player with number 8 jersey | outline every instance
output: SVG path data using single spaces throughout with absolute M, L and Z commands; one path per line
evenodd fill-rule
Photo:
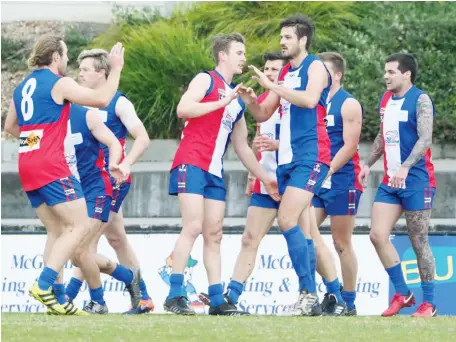
M 79 264 L 83 273 L 89 277 L 98 271 L 95 261 L 87 258 L 87 250 L 89 246 L 82 246 L 82 242 L 89 232 L 87 210 L 80 184 L 71 173 L 64 156 L 64 142 L 66 137 L 70 103 L 76 103 L 86 106 L 103 107 L 109 104 L 117 89 L 123 64 L 124 51 L 121 44 L 117 43 L 111 50 L 112 72 L 105 86 L 98 90 L 88 90 L 79 86 L 72 78 L 60 76 L 65 74 L 68 60 L 68 49 L 61 37 L 48 35 L 42 37 L 35 43 L 28 65 L 37 68 L 22 81 L 14 91 L 5 123 L 5 130 L 20 140 L 19 153 L 19 176 L 24 189 L 33 207 L 46 228 L 48 235 L 44 256 L 45 267 L 28 292 L 31 296 L 46 306 L 52 314 L 77 315 L 85 313 L 65 300 L 63 284 L 56 282 L 59 272 L 70 259 L 75 264 Z
M 61 77 L 46 68 L 35 70 L 23 80 L 15 90 L 13 96 L 15 106 L 18 110 L 18 122 L 20 129 L 19 164 L 19 176 L 24 189 L 27 193 L 32 203 L 32 207 L 36 208 L 43 202 L 39 197 L 49 199 L 45 202 L 49 205 L 84 197 L 79 183 L 72 175 L 64 156 L 64 141 L 66 137 L 70 106 L 69 102 L 58 104 L 52 98 L 51 91 L 55 84 Z M 60 184 L 54 184 L 44 187 L 56 181 Z M 42 188 L 39 194 L 36 190 Z
M 66 133 L 70 104 L 66 103 L 62 105 L 55 103 L 51 96 L 51 91 L 54 85 L 60 78 L 48 69 L 39 69 L 34 71 L 23 80 L 15 90 L 13 96 L 15 107 L 19 109 L 22 115 L 18 115 L 18 121 L 20 128 L 19 167 L 19 175 L 25 191 L 35 190 L 56 180 L 62 178 L 69 177 L 71 173 L 64 156 L 64 141 Z

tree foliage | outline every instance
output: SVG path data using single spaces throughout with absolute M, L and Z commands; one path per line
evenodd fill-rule
M 453 133 L 456 128 L 456 60 L 453 55 L 456 50 L 456 5 L 449 3 L 423 2 L 370 2 L 364 3 L 343 2 L 202 2 L 177 7 L 170 18 L 163 18 L 155 11 L 117 13 L 117 22 L 93 42 L 92 46 L 109 48 L 120 39 L 126 47 L 126 64 L 122 76 L 121 87 L 134 102 L 151 136 L 155 138 L 174 138 L 178 136 L 181 126 L 175 114 L 175 108 L 183 91 L 193 76 L 202 70 L 213 68 L 214 64 L 210 52 L 211 39 L 215 34 L 239 32 L 246 36 L 248 64 L 263 65 L 262 56 L 265 51 L 279 50 L 279 22 L 286 17 L 298 13 L 308 15 L 316 24 L 316 35 L 310 52 L 337 51 L 343 54 L 348 64 L 344 87 L 362 102 L 365 109 L 365 116 L 362 140 L 372 140 L 378 132 L 378 117 L 376 110 L 380 96 L 384 90 L 383 74 L 384 60 L 389 54 L 400 51 L 413 53 L 419 60 L 420 70 L 416 85 L 429 93 L 436 103 L 437 112 L 434 137 L 438 141 L 456 141 Z M 258 86 L 251 81 L 251 73 L 247 72 L 233 80 L 253 86 L 259 91 Z M 247 114 L 250 131 L 254 131 L 254 120 Z

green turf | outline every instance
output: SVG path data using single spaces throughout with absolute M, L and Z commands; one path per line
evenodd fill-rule
M 439 341 L 456 341 L 456 317 L 440 317 L 429 319 L 414 319 L 407 317 L 382 318 L 378 317 L 341 317 L 337 318 L 323 317 L 314 318 L 308 317 L 283 317 L 261 316 L 227 317 L 214 317 L 206 316 L 186 317 L 170 315 L 148 315 L 136 316 L 114 315 L 82 317 L 56 316 L 48 316 L 44 314 L 8 314 L 2 313 L 2 341 L 101 341 L 213 341 L 328 341 L 334 342 L 345 341 L 355 342 L 376 341 Z

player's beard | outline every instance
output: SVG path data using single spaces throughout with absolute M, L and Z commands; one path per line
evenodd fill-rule
M 282 52 L 282 55 L 284 59 L 293 59 L 297 57 L 301 52 L 301 48 L 300 50 L 299 46 L 294 46 L 290 48 L 287 48 L 286 53 Z

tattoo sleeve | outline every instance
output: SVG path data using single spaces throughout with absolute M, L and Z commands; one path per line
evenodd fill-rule
M 409 156 L 403 164 L 403 166 L 410 168 L 416 164 L 423 156 L 431 145 L 432 143 L 433 121 L 434 109 L 431 100 L 427 94 L 423 94 L 418 98 L 416 111 L 417 121 L 417 131 L 419 138 L 411 152 Z
M 428 236 L 428 231 L 430 223 L 431 211 L 430 209 L 426 210 L 410 211 L 405 211 L 408 234 L 413 248 L 416 255 L 420 276 L 422 281 L 430 282 L 434 281 L 435 267 L 435 262 L 429 245 Z
M 381 127 L 380 130 L 377 136 L 374 141 L 372 148 L 372 150 L 366 162 L 366 164 L 370 167 L 381 157 L 384 151 L 383 132 Z

